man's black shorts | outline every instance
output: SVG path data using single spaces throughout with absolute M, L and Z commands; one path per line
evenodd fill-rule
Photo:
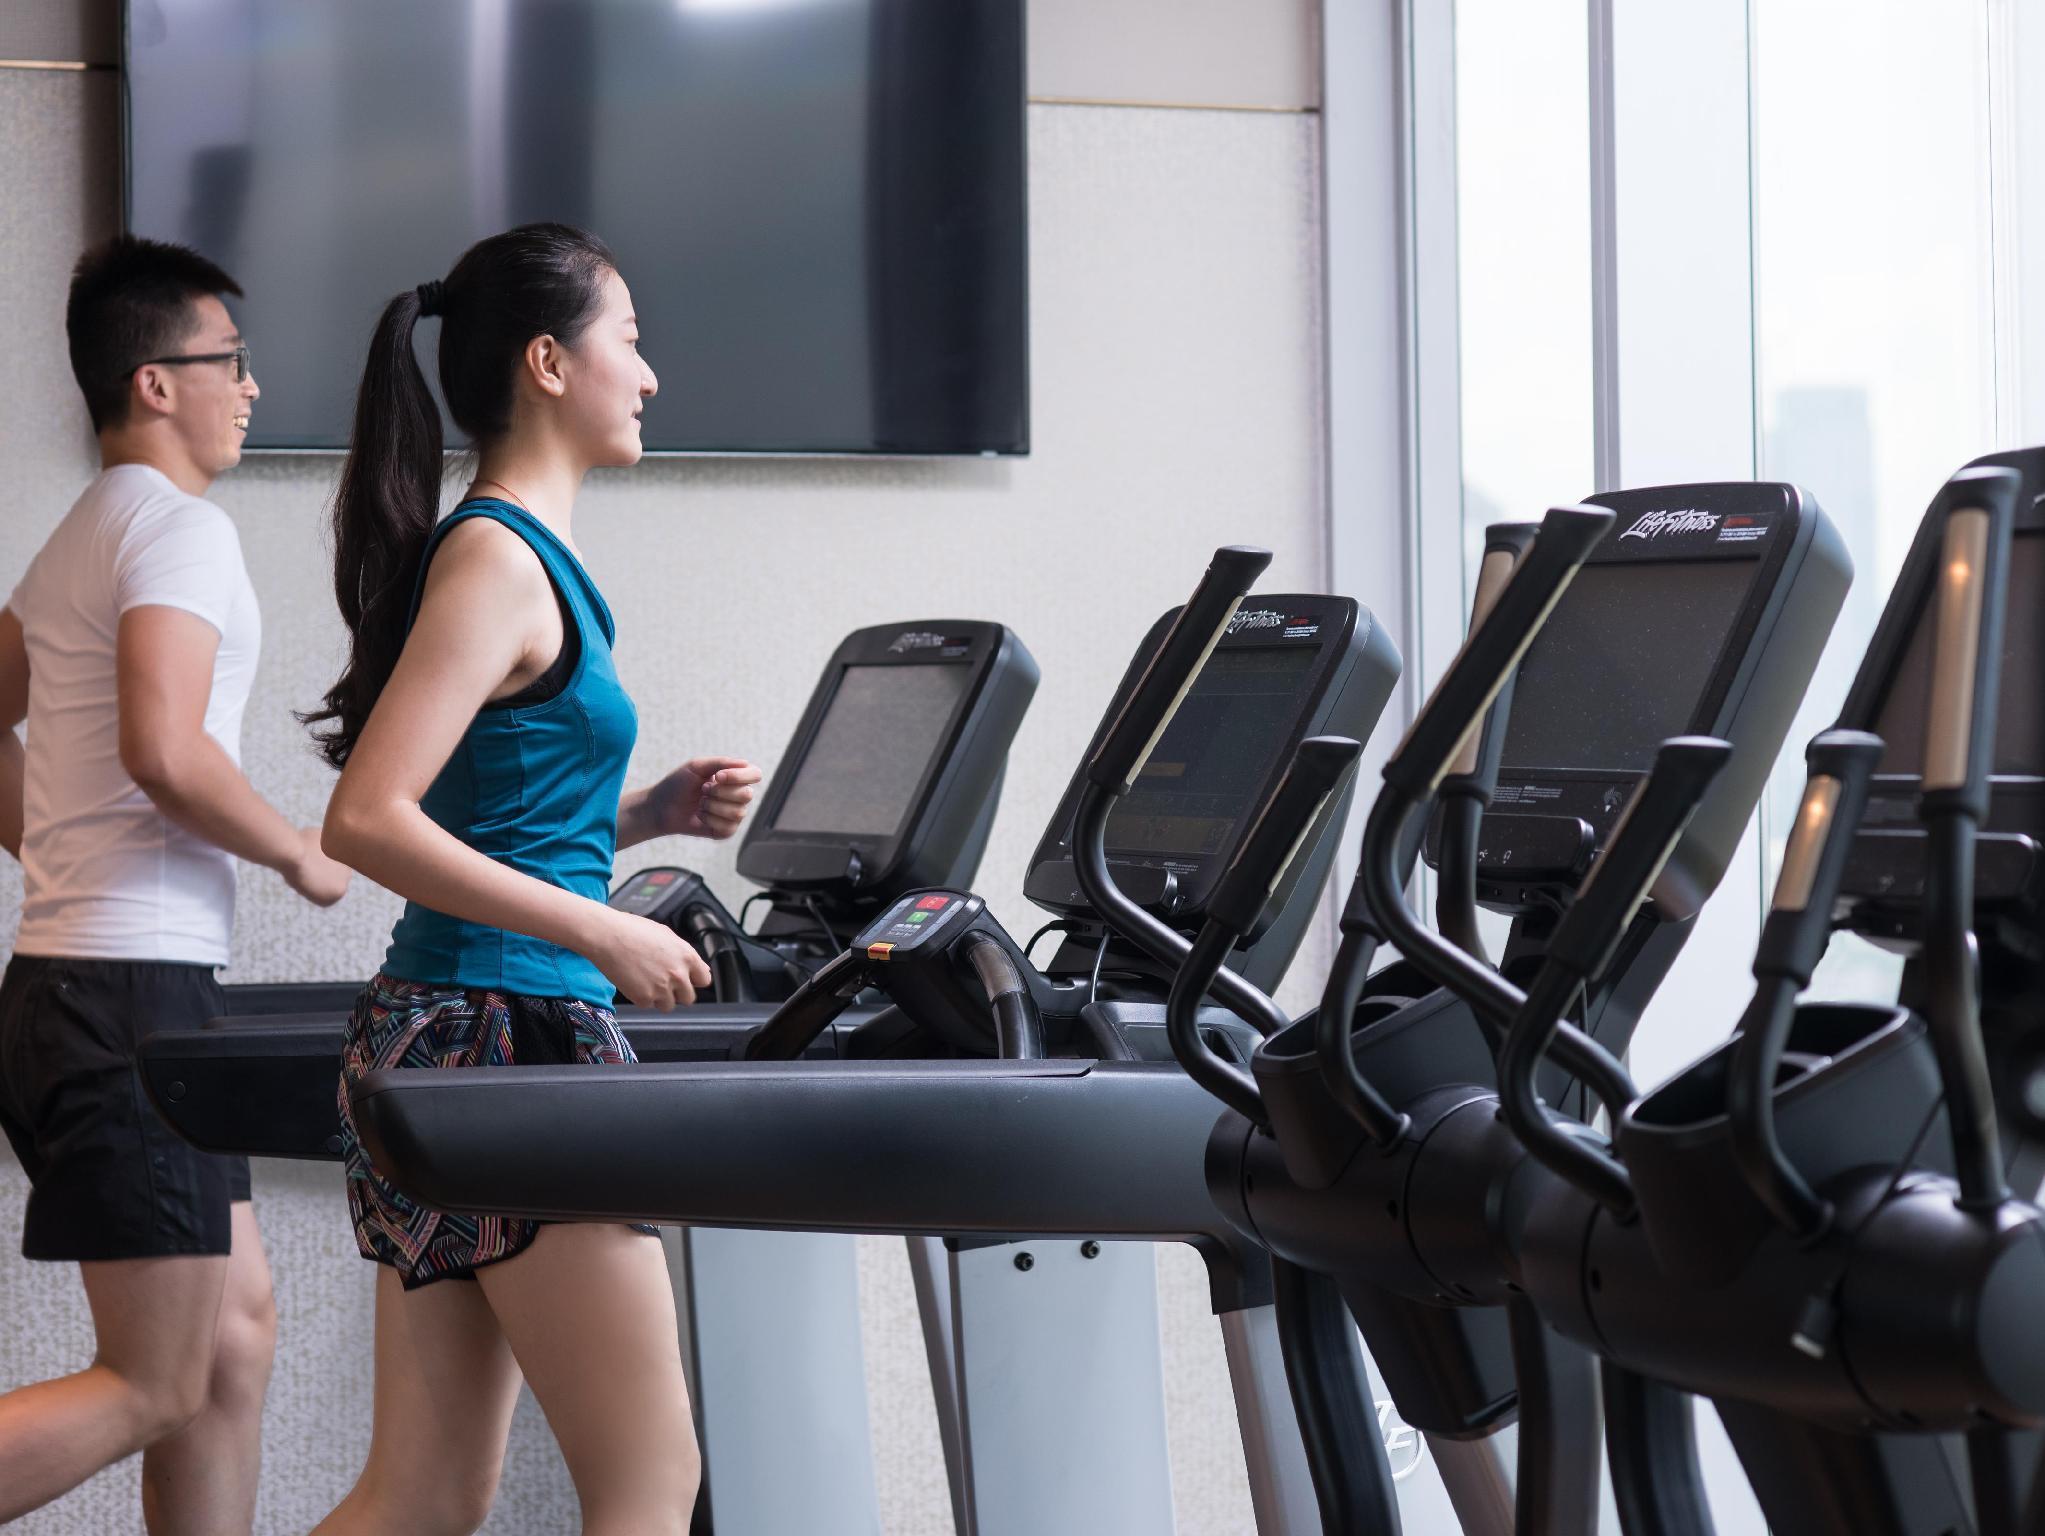
M 22 1255 L 33 1260 L 96 1261 L 229 1252 L 231 1202 L 251 1197 L 247 1159 L 202 1153 L 183 1141 L 159 1118 L 143 1086 L 134 1053 L 139 1042 L 154 1031 L 196 1027 L 225 1011 L 225 998 L 209 967 L 171 962 L 51 958 L 16 955 L 0 980 L 0 1125 L 33 1185 L 24 1222 Z

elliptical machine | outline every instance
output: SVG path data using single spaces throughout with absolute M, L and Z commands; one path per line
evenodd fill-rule
M 1342 925 L 1344 937 L 1319 1014 L 1265 1040 L 1246 1074 L 1204 1057 L 1196 1040 L 1181 1036 L 1187 1068 L 1231 1107 L 1210 1153 L 1210 1186 L 1239 1224 L 1294 1262 L 1337 1278 L 1404 1419 L 1428 1433 L 1467 1530 L 1589 1531 L 1596 1523 L 1595 1387 L 1587 1358 L 1550 1337 L 1519 1293 L 1509 1238 L 1529 1159 L 1498 1123 L 1497 1061 L 1505 1017 L 1488 992 L 1467 1001 L 1428 984 L 1450 978 L 1440 953 L 1495 981 L 1489 967 L 1384 906 L 1400 893 L 1414 856 L 1413 812 L 1437 793 L 1444 929 L 1474 948 L 1478 896 L 1519 916 L 1502 965 L 1519 976 L 1541 963 L 1589 860 L 1610 841 L 1655 741 L 1671 727 L 1715 726 L 1753 747 L 1753 763 L 1728 788 L 1683 861 L 1687 879 L 1595 969 L 1546 1090 L 1556 1102 L 1580 1103 L 1584 1088 L 1616 1108 L 1632 1097 L 1615 1057 L 1731 852 L 1845 592 L 1846 564 L 1835 534 L 1808 500 L 1789 487 L 1739 486 L 1627 492 L 1611 497 L 1624 529 L 1669 527 L 1668 506 L 1687 509 L 1691 524 L 1650 557 L 1651 537 L 1598 545 L 1615 512 L 1593 506 L 1552 511 L 1526 555 L 1523 531 L 1496 530 L 1487 550 L 1473 636 L 1389 766 Z M 1651 654 L 1700 654 L 1683 687 L 1647 697 L 1611 684 L 1609 641 L 1664 625 Z M 1173 989 L 1182 1004 L 1200 996 L 1228 934 L 1210 923 Z M 1496 1430 L 1520 1416 L 1517 1476 L 1498 1462 Z M 1395 936 L 1407 958 L 1364 981 L 1372 953 Z M 1477 823 L 1495 774 L 1505 782 L 1504 810 Z M 1518 667 L 1507 731 L 1501 691 Z
M 1839 723 L 1810 746 L 1811 775 L 1755 962 L 1757 990 L 1734 1038 L 1641 1099 L 1620 1118 L 1609 1154 L 1537 1133 L 1528 1144 L 1561 1181 L 1525 1227 L 1529 1289 L 1556 1327 L 1635 1369 L 1715 1400 L 1770 1523 L 1910 1536 L 2016 1530 L 2027 1469 L 2010 1435 L 2045 1420 L 2045 1333 L 2028 1314 L 2045 1278 L 2045 1226 L 2036 1207 L 2009 1195 L 1988 1070 L 1972 928 L 1977 883 L 1977 827 L 1996 810 L 1990 794 L 2006 583 L 2014 524 L 2038 522 L 2020 470 L 1989 462 L 1958 473 L 1934 500 Z M 1887 748 L 1915 785 L 1917 890 L 1888 889 L 1889 903 L 1915 906 L 1919 951 L 1905 1004 L 1797 1004 L 1822 951 L 1885 743 L 1864 728 L 1880 722 L 1895 731 L 1914 715 L 1925 750 Z M 1523 1004 L 1512 1111 L 1517 1129 L 1534 1123 L 1526 1079 L 1537 1063 L 1556 1001 L 1552 990 Z M 1915 645 L 1922 645 L 1924 692 L 1891 712 Z M 1645 836 L 1633 879 L 1615 880 L 1609 908 L 1655 877 Z
M 1614 1481 L 1627 1531 L 1710 1531 L 1676 1388 L 1713 1397 L 1772 1525 L 1780 1529 L 1899 1533 L 2016 1532 L 2023 1517 L 2027 1432 L 2045 1418 L 2045 1333 L 2028 1313 L 2045 1275 L 2045 1213 L 2007 1193 L 1976 990 L 1972 909 L 1979 890 L 2005 901 L 2019 894 L 1976 872 L 1976 825 L 2020 822 L 2026 785 L 1997 810 L 1990 766 L 2012 524 L 2045 525 L 2017 468 L 1993 462 L 1963 470 L 1935 500 L 1840 725 L 1811 744 L 1812 773 L 1754 967 L 1759 987 L 1735 1037 L 1624 1110 L 1609 1145 L 1543 1104 L 1539 1077 L 1565 1011 L 1646 903 L 1661 902 L 1691 817 L 1727 758 L 1724 742 L 1670 741 L 1524 991 L 1448 956 L 1443 963 L 1472 997 L 1495 992 L 1513 1008 L 1498 1066 L 1504 1120 L 1531 1158 L 1501 1229 L 1516 1282 L 1559 1332 L 1605 1355 Z M 1859 725 L 1917 725 L 1924 754 L 1889 748 L 1916 802 L 1917 889 L 1886 887 L 1890 909 L 1915 908 L 1917 1007 L 1795 1003 L 1822 952 L 1883 743 Z M 1922 687 L 1893 709 L 1916 646 Z

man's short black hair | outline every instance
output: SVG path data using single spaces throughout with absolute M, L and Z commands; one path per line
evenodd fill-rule
M 130 378 L 143 362 L 177 352 L 191 330 L 191 302 L 208 296 L 243 295 L 236 281 L 211 261 L 184 246 L 122 234 L 86 251 L 74 268 L 65 318 L 70 360 L 96 432 L 124 423 L 128 408 Z

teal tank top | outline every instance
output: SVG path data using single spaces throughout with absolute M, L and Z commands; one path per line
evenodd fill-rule
M 415 616 L 428 565 L 440 541 L 454 525 L 473 517 L 491 518 L 519 534 L 537 553 L 576 631 L 580 651 L 564 688 L 553 697 L 532 705 L 488 704 L 474 716 L 456 749 L 420 803 L 429 818 L 472 848 L 527 874 L 600 902 L 607 899 L 615 858 L 617 806 L 637 730 L 636 710 L 613 669 L 614 623 L 607 604 L 576 557 L 546 526 L 518 507 L 493 499 L 474 499 L 459 506 L 437 526 L 422 563 L 412 611 Z M 609 1007 L 616 988 L 587 957 L 540 939 L 462 920 L 409 902 L 394 929 L 382 970 L 394 978 L 533 996 L 571 998 Z

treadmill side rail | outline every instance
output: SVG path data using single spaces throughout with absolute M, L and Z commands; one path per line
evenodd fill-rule
M 354 1088 L 355 1115 L 372 1158 L 401 1188 L 433 1207 L 488 1213 L 854 1233 L 1176 1239 L 1237 1247 L 1242 1240 L 1210 1199 L 1202 1167 L 1219 1106 L 1172 1065 L 1068 1060 L 718 1063 L 371 1072 Z

